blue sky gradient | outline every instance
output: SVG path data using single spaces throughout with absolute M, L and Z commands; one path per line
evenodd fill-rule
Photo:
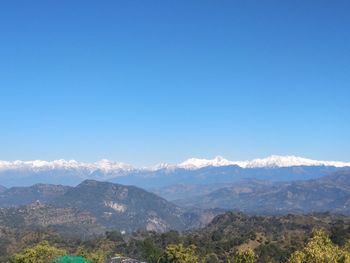
M 350 161 L 350 1 L 256 1 L 91 1 L 1 1 L 0 3 L 0 160 L 56 159 L 60 158 L 93 161 L 103 158 L 127 162 L 137 165 L 147 165 L 162 161 L 174 163 L 193 156 L 210 158 L 216 155 L 222 155 L 229 159 L 247 159 L 275 154 L 292 154 L 318 159 Z

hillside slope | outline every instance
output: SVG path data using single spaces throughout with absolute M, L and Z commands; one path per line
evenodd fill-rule
M 176 201 L 177 205 L 188 206 L 192 206 L 204 208 L 211 208 L 218 207 L 228 209 L 235 209 L 249 213 L 270 214 L 275 214 L 292 212 L 296 213 L 315 212 L 325 212 L 327 211 L 339 213 L 350 214 L 350 171 L 342 171 L 315 180 L 299 181 L 283 183 L 273 183 L 267 184 L 263 182 L 251 181 L 247 181 L 228 187 L 222 188 L 205 195 Z
M 183 209 L 168 201 L 154 194 L 133 186 L 128 186 L 106 182 L 102 182 L 91 180 L 86 180 L 75 187 L 69 187 L 57 185 L 51 185 L 39 184 L 28 187 L 15 187 L 6 190 L 0 194 L 0 207 L 16 207 L 30 204 L 37 201 L 43 204 L 50 205 L 52 211 L 56 208 L 58 214 L 63 209 L 75 209 L 81 212 L 86 212 L 95 218 L 96 222 L 103 227 L 117 229 L 121 231 L 130 232 L 138 230 L 147 230 L 151 231 L 162 232 L 173 229 L 180 231 L 204 226 L 209 223 L 214 216 L 221 212 L 217 210 Z M 13 209 L 14 213 L 18 213 L 21 211 Z M 46 209 L 41 212 L 45 213 Z
M 14 206 L 27 205 L 38 200 L 43 203 L 47 203 L 55 198 L 64 194 L 67 190 L 72 187 L 60 185 L 42 184 L 36 184 L 28 187 L 14 187 L 6 189 L 0 192 L 0 207 L 9 207 Z

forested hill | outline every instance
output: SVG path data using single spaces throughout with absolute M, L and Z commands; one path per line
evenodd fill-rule
M 238 261 L 242 262 L 269 262 L 273 263 L 288 262 L 293 252 L 302 251 L 317 229 L 322 229 L 321 237 L 317 236 L 313 246 L 316 242 L 318 257 L 324 257 L 323 250 L 328 253 L 348 253 L 346 246 L 350 240 L 350 217 L 326 213 L 320 214 L 275 216 L 248 216 L 241 213 L 228 212 L 218 216 L 205 228 L 181 234 L 175 231 L 160 233 L 143 231 L 134 233 L 130 235 L 121 235 L 119 231 L 109 231 L 103 236 L 94 239 L 84 240 L 66 238 L 60 235 L 51 228 L 16 230 L 12 228 L 0 228 L 1 238 L 0 255 L 0 262 L 5 262 L 10 256 L 21 252 L 24 248 L 32 246 L 46 240 L 53 246 L 64 250 L 71 255 L 99 255 L 99 260 L 92 261 L 99 263 L 116 254 L 121 254 L 151 263 L 162 262 L 208 262 L 215 263 L 233 261 L 241 251 L 251 251 L 254 261 Z M 193 261 L 171 261 L 167 257 L 173 253 L 183 253 Z M 299 261 L 301 262 L 326 262 L 328 261 Z M 331 240 L 327 239 L 324 235 L 328 235 Z M 67 215 L 74 211 L 66 211 Z M 294 263 L 298 261 L 290 261 Z
M 216 210 L 184 209 L 154 194 L 134 186 L 128 186 L 106 182 L 102 182 L 91 180 L 86 180 L 75 187 L 56 185 L 39 184 L 28 187 L 14 187 L 6 190 L 0 193 L 0 198 L 1 216 L 4 221 L 11 221 L 15 227 L 19 227 L 44 226 L 49 225 L 57 228 L 68 227 L 75 224 L 73 218 L 82 214 L 88 214 L 99 227 L 105 229 L 109 228 L 118 230 L 122 232 L 131 232 L 139 230 L 144 230 L 160 232 L 168 231 L 173 229 L 181 231 L 205 226 L 211 221 L 214 216 L 222 211 Z M 96 228 L 88 224 L 85 224 L 86 231 L 74 231 L 78 236 L 90 233 L 100 234 L 101 231 L 94 232 Z M 41 206 L 32 206 L 33 201 L 35 203 L 39 202 Z M 16 218 L 19 220 L 10 220 Z M 82 228 L 76 228 L 78 230 Z

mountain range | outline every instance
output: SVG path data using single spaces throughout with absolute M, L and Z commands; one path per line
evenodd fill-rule
M 75 160 L 65 160 L 63 159 L 51 161 L 36 160 L 32 161 L 22 161 L 18 160 L 14 161 L 0 161 L 0 170 L 4 170 L 15 169 L 19 170 L 24 169 L 40 170 L 51 169 L 79 169 L 91 172 L 98 170 L 100 170 L 106 173 L 137 170 L 153 170 L 182 168 L 187 169 L 196 169 L 208 166 L 215 166 L 213 167 L 236 165 L 243 168 L 274 167 L 306 166 L 319 166 L 350 167 L 350 162 L 332 161 L 321 161 L 295 156 L 286 156 L 272 155 L 265 158 L 259 158 L 248 161 L 234 161 L 228 160 L 220 156 L 218 156 L 213 159 L 207 159 L 191 158 L 181 163 L 177 164 L 160 163 L 150 167 L 137 168 L 129 164 L 104 159 L 93 163 L 89 163 L 79 162 Z
M 183 231 L 205 226 L 217 215 L 226 210 L 237 210 L 252 214 L 274 214 L 324 212 L 328 211 L 350 215 L 350 168 L 349 163 L 312 160 L 293 156 L 272 156 L 267 158 L 250 161 L 230 161 L 220 157 L 210 160 L 193 158 L 177 165 L 164 164 L 149 168 L 135 168 L 129 165 L 105 160 L 91 164 L 72 161 L 38 161 L 26 162 L 20 161 L 8 162 L 0 161 L 0 185 L 0 203 L 1 211 L 0 222 L 16 222 L 23 226 L 48 226 L 56 228 L 65 233 L 72 233 L 74 228 L 78 233 L 99 234 L 108 229 L 117 229 L 124 233 L 139 230 L 162 232 L 173 229 Z M 76 226 L 73 222 L 85 222 L 80 224 L 85 231 Z
M 330 175 L 310 180 L 286 182 L 270 182 L 254 180 L 244 180 L 230 186 L 221 188 L 207 194 L 197 196 L 174 201 L 177 204 L 181 206 L 190 206 L 204 208 L 209 208 L 218 207 L 230 210 L 238 210 L 249 213 L 258 214 L 275 214 L 298 213 L 321 212 L 327 212 L 340 213 L 350 215 L 350 170 L 345 171 L 340 171 Z
M 229 185 L 220 184 L 206 185 L 178 185 L 162 189 L 176 197 L 175 193 L 179 194 L 178 188 L 183 190 L 182 198 L 170 202 L 159 196 L 138 187 L 86 179 L 75 187 L 69 186 L 45 184 L 37 184 L 27 187 L 20 187 L 2 188 L 0 195 L 0 205 L 1 209 L 0 224 L 18 222 L 19 225 L 27 226 L 49 226 L 64 232 L 75 232 L 69 229 L 75 229 L 79 233 L 99 234 L 108 229 L 117 229 L 122 232 L 132 232 L 138 230 L 144 230 L 162 232 L 173 229 L 181 231 L 198 228 L 205 226 L 217 215 L 227 210 L 245 212 L 249 214 L 267 215 L 286 214 L 290 213 L 299 214 L 317 212 L 330 212 L 350 215 L 350 170 L 339 170 L 333 173 L 312 179 L 280 182 L 252 179 L 241 179 Z M 85 222 L 80 224 L 85 231 L 75 226 L 74 222 Z M 186 192 L 196 192 L 192 195 L 187 195 Z M 215 170 L 221 167 L 211 167 Z M 197 170 L 210 168 L 202 168 Z
M 74 222 L 73 218 L 77 218 L 76 222 L 82 221 L 81 215 L 87 215 L 95 225 L 101 226 L 97 229 L 117 229 L 123 232 L 132 232 L 138 230 L 144 230 L 162 232 L 173 229 L 182 230 L 201 227 L 209 223 L 214 216 L 219 212 L 215 210 L 183 209 L 168 201 L 154 194 L 133 186 L 127 186 L 106 182 L 100 182 L 93 180 L 86 180 L 75 187 L 56 185 L 39 184 L 28 187 L 14 187 L 7 189 L 0 193 L 0 205 L 3 217 L 3 221 L 7 218 L 13 218 L 8 215 L 14 215 L 21 222 L 28 222 L 24 225 L 34 225 L 36 221 L 39 226 L 43 226 L 44 221 L 45 225 L 56 226 L 64 226 L 67 230 L 67 222 Z M 40 203 L 40 205 L 36 206 L 32 204 Z M 60 216 L 65 213 L 67 216 Z M 45 220 L 41 220 L 44 216 Z M 86 217 L 83 221 L 87 221 Z
M 6 187 L 17 186 L 29 186 L 37 183 L 54 184 L 76 185 L 87 179 L 91 179 L 133 185 L 148 189 L 157 190 L 156 188 L 171 186 L 176 184 L 197 185 L 202 185 L 219 183 L 232 183 L 242 179 L 252 179 L 278 181 L 305 180 L 320 177 L 341 170 L 350 168 L 350 163 L 333 161 L 320 161 L 293 156 L 271 156 L 263 159 L 255 159 L 251 161 L 230 161 L 221 157 L 217 157 L 211 160 L 194 158 L 191 158 L 181 163 L 173 165 L 169 164 L 160 164 L 150 167 L 137 168 L 133 166 L 123 163 L 105 160 L 93 163 L 85 163 L 72 160 L 37 161 L 0 161 L 0 183 Z

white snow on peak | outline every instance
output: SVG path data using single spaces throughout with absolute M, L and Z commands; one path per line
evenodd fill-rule
M 15 160 L 17 161 L 0 161 L 0 170 L 34 170 L 34 171 L 58 169 L 76 169 L 87 170 L 91 172 L 98 170 L 105 172 L 124 171 L 129 171 L 134 169 L 132 166 L 124 163 L 106 160 L 102 160 L 92 163 L 88 163 L 80 162 L 73 160 L 67 160 L 59 159 L 61 160 L 45 161 L 41 160 L 25 161 Z
M 91 173 L 95 171 L 101 171 L 106 174 L 116 174 L 120 173 L 125 174 L 129 172 L 137 170 L 156 171 L 165 169 L 170 171 L 179 168 L 193 170 L 209 166 L 216 167 L 235 165 L 245 168 L 262 168 L 266 167 L 270 168 L 279 167 L 306 166 L 323 166 L 346 167 L 350 167 L 350 162 L 330 161 L 323 161 L 315 160 L 294 156 L 285 156 L 273 155 L 266 158 L 261 158 L 245 161 L 231 161 L 219 156 L 218 156 L 213 159 L 207 159 L 191 158 L 179 164 L 175 164 L 161 163 L 152 167 L 140 168 L 136 168 L 128 164 L 104 159 L 93 163 L 79 162 L 75 160 L 62 160 L 64 159 L 49 161 L 38 160 L 30 161 L 22 161 L 18 160 L 14 161 L 0 161 L 0 171 L 11 170 L 20 170 L 43 171 L 56 169 L 77 170 L 86 171 Z
M 213 159 L 209 160 L 210 159 L 205 159 L 191 158 L 177 165 L 178 168 L 191 169 L 197 169 L 202 168 L 208 166 L 215 166 L 213 167 L 225 166 L 234 165 L 238 163 L 236 162 L 230 161 L 220 156 L 218 156 Z
M 46 169 L 67 168 L 78 168 L 82 165 L 78 162 L 73 160 L 65 160 L 59 159 L 61 160 L 47 161 L 40 160 L 26 161 L 22 161 L 18 160 L 14 161 L 0 161 L 0 169 L 2 170 L 17 169 Z
M 274 155 L 264 158 L 259 158 L 247 161 L 231 161 L 218 156 L 211 160 L 205 159 L 191 158 L 175 166 L 178 168 L 191 169 L 197 169 L 209 166 L 217 167 L 222 166 L 236 165 L 245 168 L 261 168 L 266 167 L 270 168 L 277 167 L 307 166 L 323 166 L 346 167 L 350 167 L 350 162 L 328 161 L 321 161 L 315 160 L 294 156 L 285 156 Z
M 108 159 L 105 159 L 101 160 L 92 164 L 92 169 L 98 169 L 102 170 L 106 172 L 112 172 L 116 170 L 130 171 L 134 169 L 133 166 L 130 165 L 125 163 L 107 160 Z
M 310 159 L 294 156 L 285 156 L 273 155 L 266 158 L 259 159 L 255 159 L 251 161 L 246 161 L 241 163 L 243 163 L 242 167 L 245 168 L 251 168 L 272 167 L 281 167 L 304 166 L 323 166 L 346 167 L 350 167 L 350 162 L 328 161 L 322 161 Z
M 166 169 L 170 170 L 171 169 L 175 169 L 176 167 L 176 165 L 174 165 L 167 163 L 160 163 L 158 164 L 157 164 L 151 167 L 144 167 L 143 170 L 157 171 L 159 170 Z

